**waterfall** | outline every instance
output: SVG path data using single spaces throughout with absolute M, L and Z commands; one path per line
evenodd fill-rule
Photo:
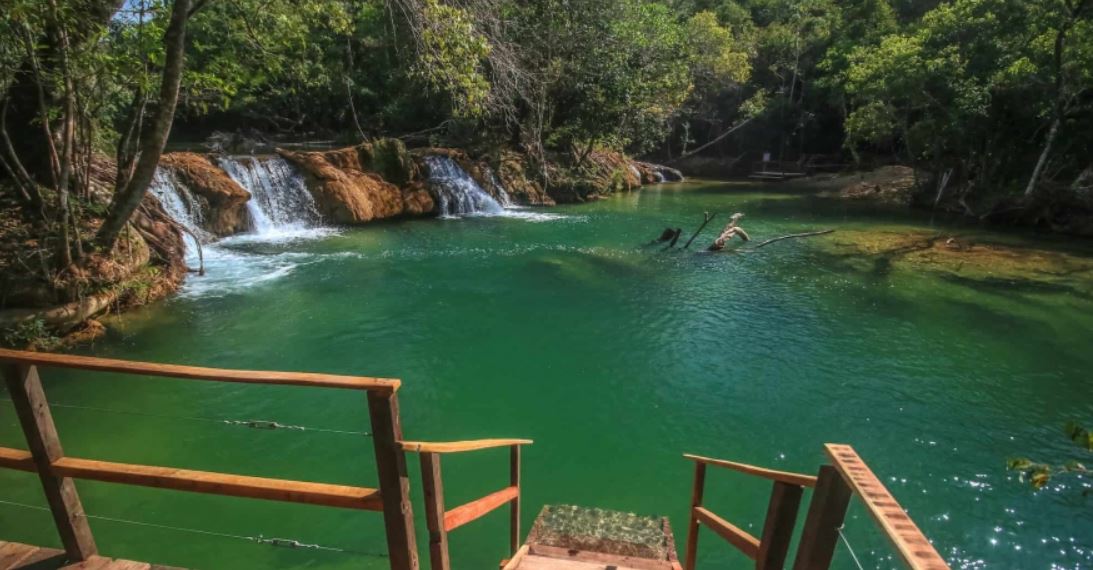
M 491 196 L 450 157 L 439 155 L 431 155 L 424 158 L 429 170 L 429 181 L 438 198 L 441 217 L 454 217 L 462 215 L 500 215 L 505 209 Z
M 171 218 L 190 232 L 183 232 L 187 263 L 196 267 L 198 262 L 198 247 L 197 238 L 202 243 L 210 243 L 216 238 L 202 227 L 203 215 L 201 208 L 188 187 L 181 183 L 171 171 L 161 167 L 157 167 L 149 190 L 158 200 L 166 212 Z
M 506 209 L 516 207 L 501 181 L 492 168 L 488 166 L 484 166 L 485 173 L 497 196 L 502 207 Z
M 252 157 L 241 158 L 227 157 L 220 159 L 220 165 L 228 175 L 252 195 L 246 205 L 251 218 L 254 233 L 258 236 L 273 238 L 297 235 L 305 230 L 320 225 L 321 219 L 313 198 L 306 186 L 303 177 L 283 158 L 277 156 L 263 159 Z

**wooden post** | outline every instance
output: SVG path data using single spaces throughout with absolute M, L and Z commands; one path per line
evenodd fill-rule
M 797 517 L 803 490 L 801 486 L 774 481 L 773 488 L 760 541 L 760 547 L 756 562 L 756 570 L 782 570 L 786 559 Z
M 820 468 L 817 484 L 810 505 L 792 570 L 828 570 L 838 541 L 838 532 L 845 518 L 851 495 L 851 490 L 834 466 L 825 465 Z
M 521 541 L 520 528 L 521 506 L 521 497 L 519 493 L 521 492 L 521 449 L 519 445 L 513 445 L 510 449 L 510 486 L 517 488 L 518 493 L 516 497 L 510 505 L 510 555 L 514 556 L 520 547 Z
M 52 514 L 68 559 L 72 561 L 84 561 L 97 553 L 97 548 L 74 483 L 71 478 L 57 476 L 51 464 L 64 456 L 63 451 L 40 380 L 36 367 L 24 365 L 3 365 L 3 373 L 7 386 L 31 453 Z
M 685 570 L 694 570 L 696 565 L 699 523 L 696 513 L 696 509 L 702 505 L 704 490 L 704 484 L 706 467 L 706 463 L 696 462 L 694 475 L 690 513 L 690 517 L 685 554 L 684 566 Z
M 450 562 L 448 549 L 447 532 L 444 521 L 445 507 L 443 492 L 443 483 L 441 471 L 440 455 L 435 453 L 420 453 L 420 459 L 425 501 L 426 520 L 429 533 L 430 566 L 432 570 L 450 570 Z
M 404 452 L 401 446 L 402 433 L 399 416 L 397 395 L 393 393 L 382 393 L 368 391 L 368 402 L 383 511 L 390 566 L 392 570 L 419 570 L 419 564 L 416 547 L 412 510 L 409 494 L 409 483 Z

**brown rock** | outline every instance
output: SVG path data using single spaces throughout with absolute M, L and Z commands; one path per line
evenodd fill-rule
M 404 190 L 384 180 L 379 174 L 363 171 L 358 146 L 322 152 L 295 152 L 282 149 L 277 150 L 278 154 L 291 162 L 303 172 L 320 213 L 326 220 L 336 223 L 353 224 L 405 215 L 421 215 L 433 212 L 436 207 L 430 195 L 417 186 L 409 185 Z
M 189 188 L 192 194 L 201 204 L 205 229 L 218 236 L 226 236 L 245 231 L 250 227 L 250 219 L 245 206 L 251 195 L 206 156 L 189 152 L 165 153 L 161 158 L 160 164 L 171 169 L 181 182 Z

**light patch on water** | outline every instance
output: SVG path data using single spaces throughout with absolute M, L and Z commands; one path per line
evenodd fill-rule
M 182 298 L 211 297 L 222 297 L 243 292 L 288 276 L 295 272 L 298 268 L 320 262 L 329 257 L 343 257 L 338 254 L 318 254 L 288 251 L 277 253 L 254 252 L 232 246 L 252 243 L 269 243 L 264 241 L 247 240 L 245 235 L 229 239 L 230 244 L 218 244 L 204 248 L 205 274 L 201 276 L 193 274 L 187 278 L 179 294 Z
M 474 218 L 478 217 L 491 218 L 496 217 L 518 219 L 530 222 L 537 223 L 564 220 L 575 222 L 588 222 L 588 216 L 569 216 L 561 214 L 544 212 L 532 211 L 528 208 L 516 206 L 509 206 L 498 212 L 479 212 L 457 215 L 441 216 L 441 219 L 451 219 Z

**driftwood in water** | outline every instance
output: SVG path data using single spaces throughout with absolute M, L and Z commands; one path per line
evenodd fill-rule
M 744 213 L 736 213 L 732 215 L 729 223 L 725 226 L 716 240 L 709 246 L 708 250 L 713 251 L 719 251 L 723 249 L 728 241 L 737 236 L 741 238 L 745 242 L 750 240 L 750 237 L 745 230 L 738 225 L 739 220 L 744 217 Z
M 834 229 L 830 229 L 826 230 L 816 231 L 795 234 L 791 234 L 769 239 L 756 245 L 751 249 L 757 249 L 775 242 L 788 239 L 808 237 L 829 234 L 834 232 Z
M 676 228 L 674 229 L 669 227 L 664 230 L 658 238 L 650 243 L 650 245 L 658 243 L 670 242 L 665 249 L 674 247 L 680 237 L 682 232 L 682 228 Z
M 704 212 L 704 221 L 695 232 L 684 246 L 684 250 L 688 248 L 694 240 L 701 232 L 706 226 L 716 215 L 716 213 L 712 214 L 708 212 Z

